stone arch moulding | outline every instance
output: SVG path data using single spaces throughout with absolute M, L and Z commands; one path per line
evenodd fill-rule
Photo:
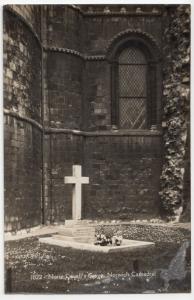
M 143 51 L 146 57 L 148 64 L 148 72 L 149 76 L 147 79 L 148 87 L 149 87 L 147 103 L 147 129 L 159 129 L 161 121 L 161 89 L 162 85 L 161 70 L 161 53 L 156 41 L 150 34 L 143 32 L 139 30 L 133 30 L 129 29 L 121 32 L 112 38 L 107 47 L 106 56 L 107 61 L 110 65 L 111 81 L 111 122 L 112 126 L 120 127 L 119 120 L 119 108 L 118 85 L 118 63 L 117 59 L 122 50 L 130 45 L 134 45 Z
M 110 62 L 114 61 L 116 55 L 119 51 L 120 49 L 122 50 L 124 45 L 128 43 L 128 42 L 132 42 L 136 41 L 137 42 L 144 47 L 147 51 L 148 60 L 150 57 L 150 60 L 156 62 L 160 62 L 162 57 L 161 54 L 160 49 L 155 39 L 149 34 L 140 30 L 134 30 L 128 29 L 126 30 L 121 32 L 114 36 L 110 41 L 106 49 L 106 59 Z

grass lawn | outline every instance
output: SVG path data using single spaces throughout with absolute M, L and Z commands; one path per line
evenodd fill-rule
M 6 292 L 19 293 L 138 293 L 171 292 L 190 292 L 190 252 L 188 247 L 185 255 L 180 249 L 184 242 L 190 240 L 190 232 L 186 229 L 157 226 L 141 225 L 135 225 L 125 225 L 97 226 L 96 232 L 113 232 L 118 230 L 122 230 L 124 238 L 150 241 L 154 241 L 156 245 L 154 249 L 141 250 L 133 252 L 111 253 L 97 253 L 53 246 L 39 243 L 38 237 L 28 238 L 21 240 L 5 242 L 5 257 L 6 281 Z M 175 256 L 179 253 L 178 257 Z

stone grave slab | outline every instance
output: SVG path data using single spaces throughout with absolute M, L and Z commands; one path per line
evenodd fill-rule
M 53 245 L 60 246 L 66 248 L 70 247 L 71 248 L 80 250 L 84 250 L 96 252 L 111 253 L 117 252 L 130 251 L 143 250 L 154 246 L 154 243 L 150 242 L 141 241 L 124 239 L 121 246 L 104 246 L 94 245 L 93 243 L 89 243 L 79 242 L 75 240 L 68 240 L 64 235 L 63 238 L 60 238 L 56 235 L 51 236 L 53 237 L 49 237 L 41 238 L 40 237 L 39 242 L 48 244 Z
M 108 245 L 106 246 L 94 245 L 95 240 L 95 226 L 90 225 L 83 220 L 65 221 L 65 225 L 60 228 L 58 232 L 54 234 L 50 237 L 43 237 L 39 239 L 39 242 L 63 247 L 70 247 L 75 249 L 92 251 L 97 252 L 102 252 L 107 253 L 127 251 L 133 251 L 139 249 L 143 249 L 154 246 L 154 243 L 150 242 L 133 240 L 123 239 L 122 244 L 119 246 Z

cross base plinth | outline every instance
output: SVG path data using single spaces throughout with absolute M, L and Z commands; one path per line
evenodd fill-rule
M 91 225 L 90 226 L 85 222 L 77 221 L 76 223 L 74 220 L 74 225 L 70 222 L 59 230 L 53 237 L 58 239 L 61 240 L 76 242 L 85 243 L 94 243 L 95 241 L 95 227 Z

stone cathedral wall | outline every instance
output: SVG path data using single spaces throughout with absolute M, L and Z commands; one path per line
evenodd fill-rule
M 41 31 L 40 16 L 40 12 L 41 6 L 39 5 L 10 5 L 5 8 L 8 9 L 14 13 L 18 16 L 33 30 L 35 35 L 37 35 L 40 39 Z
M 31 227 L 41 223 L 42 160 L 42 136 L 41 125 L 42 121 L 41 110 L 41 46 L 39 41 L 32 28 L 40 27 L 40 10 L 35 11 L 25 8 L 15 10 L 15 7 L 4 7 L 4 109 L 4 121 L 4 155 L 5 185 L 5 230 L 10 231 L 18 230 L 22 228 Z
M 50 144 L 50 154 L 48 176 L 51 183 L 49 187 L 50 208 L 53 221 L 60 222 L 71 218 L 71 187 L 64 184 L 64 176 L 72 175 L 72 164 L 81 164 L 83 168 L 83 174 L 90 177 L 90 184 L 83 187 L 83 217 L 91 219 L 116 219 L 151 218 L 159 215 L 159 180 L 161 168 L 162 147 L 160 131 L 153 132 L 147 131 L 143 133 L 136 132 L 114 133 L 110 130 L 111 120 L 111 82 L 110 65 L 106 58 L 107 49 L 114 37 L 119 33 L 129 29 L 139 29 L 153 36 L 160 46 L 162 31 L 161 16 L 159 12 L 152 14 L 152 7 L 144 14 L 137 15 L 134 10 L 127 17 L 120 14 L 120 6 L 111 16 L 103 13 L 104 7 L 100 9 L 101 14 L 84 12 L 85 7 L 81 7 L 82 12 L 69 6 L 49 6 L 46 13 L 47 19 L 46 34 L 47 38 L 45 42 L 47 49 L 47 76 L 46 80 L 47 92 L 47 102 L 50 118 L 50 127 L 54 129 L 47 133 Z M 81 130 L 80 133 L 67 132 L 72 129 Z
M 51 193 L 51 202 L 53 219 L 58 222 L 62 222 L 65 219 L 71 219 L 71 199 L 72 191 L 70 185 L 64 185 L 64 176 L 68 176 L 72 174 L 72 164 L 80 164 L 83 166 L 82 170 L 83 176 L 89 176 L 91 184 L 83 186 L 83 218 L 90 219 L 117 219 L 152 218 L 159 215 L 159 202 L 158 198 L 159 182 L 159 178 L 161 170 L 161 158 L 162 148 L 160 135 L 146 136 L 139 135 L 134 136 L 122 135 L 105 135 L 93 134 L 84 136 L 80 135 L 56 133 L 50 136 L 51 141 L 51 176 L 52 180 Z
M 85 98 L 84 100 L 86 109 L 85 110 L 85 123 L 86 121 L 85 127 L 91 130 L 98 130 L 106 129 L 107 126 L 111 124 L 111 81 L 110 64 L 106 58 L 108 47 L 117 35 L 127 30 L 140 30 L 140 31 L 150 35 L 156 42 L 159 48 L 161 47 L 162 25 L 162 21 L 160 11 L 156 13 L 152 13 L 153 8 L 150 5 L 149 12 L 143 5 L 141 10 L 145 13 L 136 14 L 136 8 L 130 7 L 126 7 L 126 11 L 130 14 L 125 15 L 120 13 L 121 7 L 114 7 L 109 6 L 110 13 L 103 13 L 104 8 L 97 8 L 98 13 L 89 14 L 84 17 L 84 26 L 86 34 L 84 36 L 84 47 L 83 52 L 90 56 L 99 56 L 97 55 L 105 56 L 104 60 L 93 60 L 86 61 L 85 68 Z
M 82 53 L 82 17 L 79 11 L 74 9 L 70 6 L 58 5 L 50 5 L 45 7 L 44 14 L 45 29 L 44 34 L 45 39 L 44 44 L 46 52 L 45 64 L 47 69 L 47 78 L 46 82 L 47 90 L 47 104 L 49 112 L 49 125 L 52 127 L 75 129 L 81 129 L 82 123 L 82 116 L 83 112 L 82 107 L 83 86 L 82 82 L 84 61 L 79 53 Z
M 84 198 L 84 217 L 90 219 L 96 218 L 103 219 L 131 219 L 137 218 L 144 219 L 156 217 L 159 213 L 159 207 L 158 194 L 161 159 L 161 140 L 160 136 L 145 136 L 141 135 L 131 136 L 128 135 L 124 136 L 120 135 L 107 136 L 87 137 L 84 145 L 85 161 L 85 169 L 90 179 L 90 186 L 84 187 L 85 191 Z

